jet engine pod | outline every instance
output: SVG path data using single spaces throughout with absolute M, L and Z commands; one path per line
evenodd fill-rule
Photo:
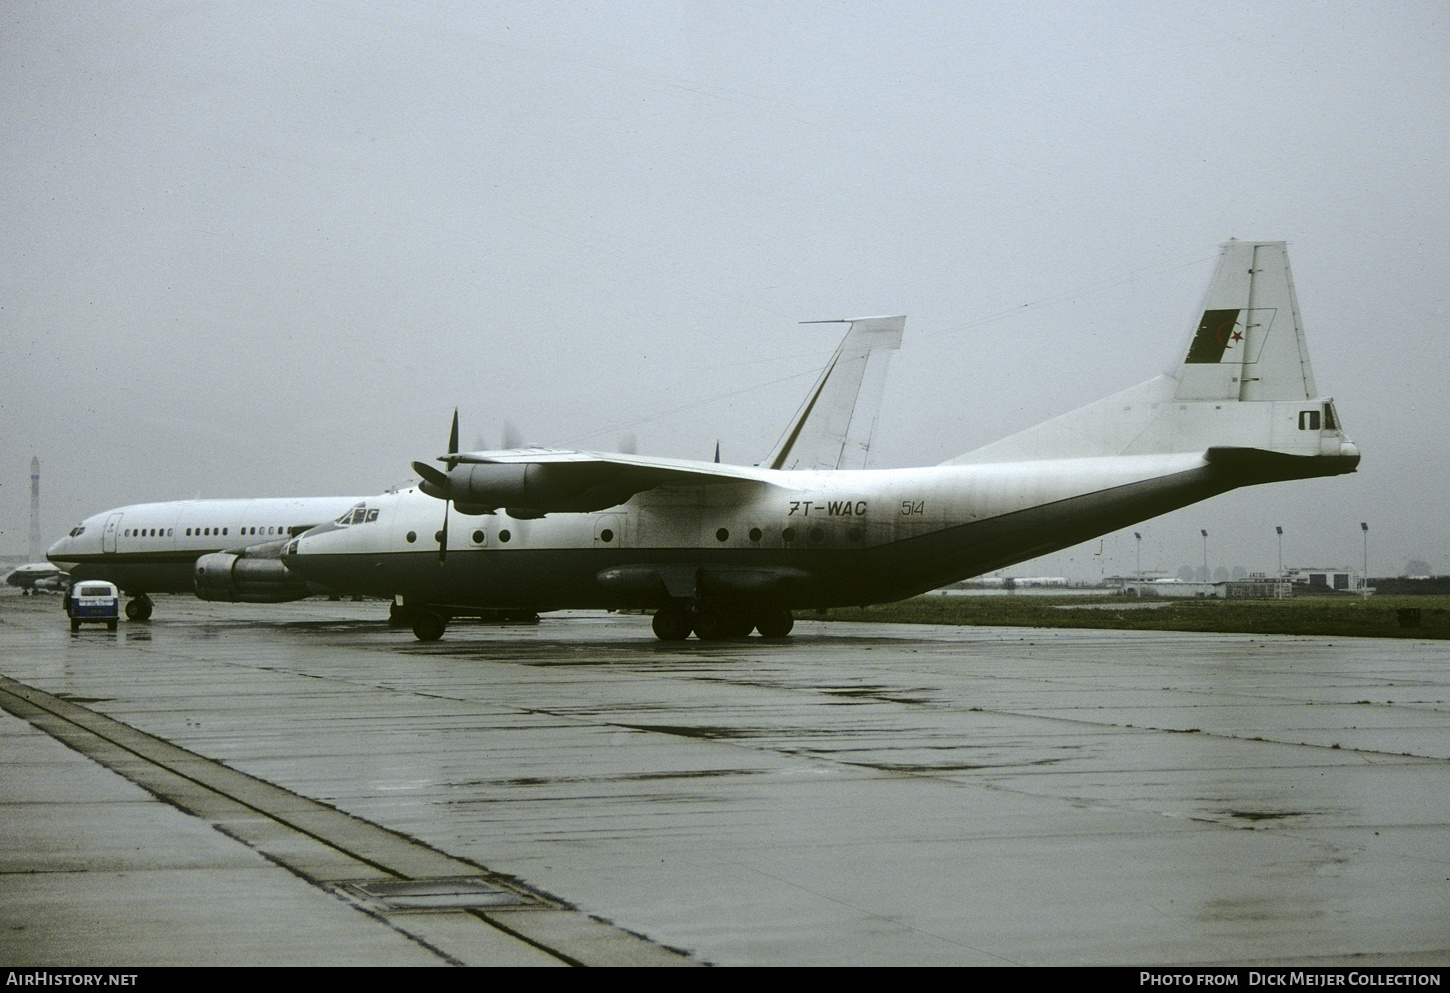
M 256 603 L 278 603 L 307 598 L 312 592 L 305 580 L 290 571 L 280 559 L 249 557 L 239 553 L 223 551 L 202 556 L 197 559 L 194 572 L 194 592 L 199 599 L 210 601 Z

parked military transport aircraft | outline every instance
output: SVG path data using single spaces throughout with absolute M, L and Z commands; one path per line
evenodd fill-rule
M 46 558 L 69 570 L 73 580 L 108 580 L 134 598 L 125 606 L 128 619 L 145 621 L 153 611 L 150 594 L 191 592 L 208 601 L 271 603 L 291 601 L 334 590 L 314 584 L 286 568 L 278 556 L 289 538 L 336 518 L 339 525 L 368 524 L 378 515 L 361 496 L 172 501 L 118 507 L 89 517 L 49 548 Z M 862 468 L 868 453 L 892 352 L 900 346 L 903 317 L 855 320 L 771 456 L 771 464 L 781 468 Z M 457 449 L 457 413 L 449 450 Z
M 539 449 L 460 453 L 452 442 L 441 469 L 415 462 L 419 486 L 362 501 L 351 513 L 288 542 L 281 557 L 292 571 L 323 585 L 403 599 L 418 639 L 440 638 L 450 617 L 484 609 L 653 608 L 655 633 L 662 639 L 787 635 L 796 609 L 893 601 L 1058 550 L 1241 486 L 1352 472 L 1361 455 L 1342 431 L 1332 401 L 1315 389 L 1284 244 L 1230 241 L 1224 247 L 1185 356 L 1174 372 L 929 469 L 820 471 L 790 459 L 788 442 L 765 466 L 739 466 L 625 455 Z

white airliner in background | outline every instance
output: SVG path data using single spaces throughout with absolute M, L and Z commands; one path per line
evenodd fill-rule
M 753 631 L 776 638 L 791 631 L 793 610 L 898 600 L 1062 549 L 1238 487 L 1355 471 L 1361 453 L 1343 433 L 1332 400 L 1317 393 L 1283 243 L 1226 243 L 1183 359 L 1173 372 L 932 468 L 825 471 L 777 452 L 765 466 L 736 466 L 626 455 L 542 449 L 460 453 L 452 442 L 441 469 L 415 462 L 419 486 L 362 501 L 350 515 L 287 542 L 281 558 L 291 571 L 323 586 L 401 599 L 421 640 L 440 638 L 450 617 L 487 609 L 638 608 L 655 610 L 654 631 L 662 639 L 739 637 Z
M 329 521 L 345 526 L 368 523 L 377 516 L 362 496 L 337 497 L 167 501 L 119 507 L 88 517 L 48 549 L 49 571 L 65 567 L 73 580 L 110 580 L 132 597 L 125 610 L 132 621 L 151 617 L 154 593 L 190 593 L 209 601 L 277 603 L 335 591 L 289 571 L 278 556 L 288 539 Z M 769 459 L 778 468 L 862 468 L 866 463 L 892 353 L 900 347 L 904 318 L 891 317 L 829 323 L 849 323 L 848 331 Z M 458 422 L 455 413 L 449 450 L 457 449 Z
M 205 599 L 251 602 L 280 602 L 303 598 L 315 592 L 301 579 L 264 565 L 267 545 L 275 550 L 290 537 L 338 517 L 359 502 L 359 497 L 339 497 L 187 500 L 139 504 L 115 508 L 85 519 L 49 549 L 46 557 L 69 572 L 73 580 L 104 580 L 114 583 L 132 597 L 125 608 L 129 620 L 149 619 L 153 605 L 149 593 L 195 593 Z M 214 567 L 197 576 L 198 563 L 214 563 Z

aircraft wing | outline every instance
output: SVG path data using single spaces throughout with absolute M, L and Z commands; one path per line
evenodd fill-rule
M 596 467 L 595 471 L 606 473 L 627 469 L 662 474 L 676 485 L 706 485 L 714 483 L 748 481 L 774 484 L 775 474 L 753 467 L 689 460 L 616 453 L 607 453 L 559 449 L 514 449 L 457 454 L 442 457 L 463 464 L 546 464 Z
M 534 517 L 553 512 L 590 512 L 623 504 L 635 494 L 660 487 L 691 487 L 730 484 L 779 485 L 775 473 L 751 467 L 623 454 L 544 449 L 520 449 L 452 454 L 440 458 L 451 467 L 445 472 L 424 463 L 412 463 L 423 480 L 421 487 L 429 495 L 449 500 L 466 512 L 491 512 L 503 506 L 514 517 Z

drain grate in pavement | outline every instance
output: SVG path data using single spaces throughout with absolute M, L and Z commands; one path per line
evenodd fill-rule
M 390 910 L 452 910 L 456 909 L 548 906 L 536 897 L 501 886 L 483 877 L 448 877 L 443 878 L 412 880 L 374 880 L 343 883 L 338 886 L 354 895 Z

